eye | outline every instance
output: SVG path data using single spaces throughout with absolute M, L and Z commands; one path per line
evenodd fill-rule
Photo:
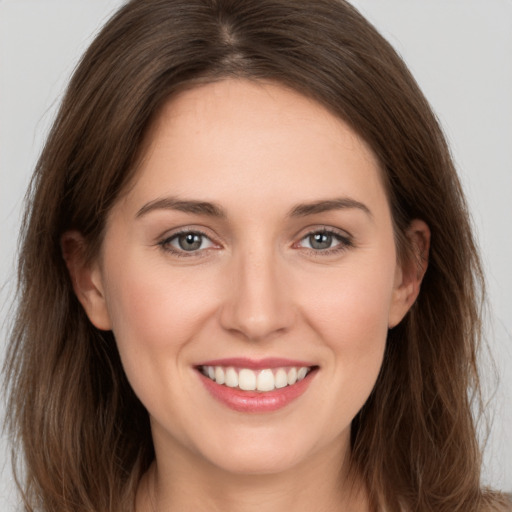
M 297 245 L 302 248 L 309 249 L 316 252 L 323 252 L 330 253 L 342 250 L 353 245 L 350 237 L 336 232 L 325 229 L 312 232 L 309 233 L 300 240 Z
M 215 245 L 208 236 L 203 233 L 196 231 L 182 231 L 171 236 L 159 242 L 159 245 L 163 247 L 167 251 L 178 254 L 185 255 L 185 253 L 194 253 L 206 249 L 214 247 Z
M 330 233 L 322 232 L 312 234 L 308 235 L 304 240 L 308 247 L 317 250 L 323 250 L 328 249 L 332 247 L 333 242 L 337 242 L 334 236 Z

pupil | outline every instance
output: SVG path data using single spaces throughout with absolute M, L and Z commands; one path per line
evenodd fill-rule
M 330 248 L 332 241 L 332 235 L 324 233 L 316 233 L 310 237 L 310 244 L 312 248 L 321 250 Z
M 196 234 L 192 233 L 188 233 L 180 236 L 178 241 L 180 248 L 186 251 L 191 251 L 199 249 L 202 243 L 202 239 L 201 235 Z

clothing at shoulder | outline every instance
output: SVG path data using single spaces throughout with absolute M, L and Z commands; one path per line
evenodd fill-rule
M 490 493 L 487 497 L 488 501 L 483 505 L 481 512 L 512 512 L 512 494 L 496 493 Z

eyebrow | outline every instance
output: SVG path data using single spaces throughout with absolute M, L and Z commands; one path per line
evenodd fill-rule
M 344 197 L 346 198 L 339 198 L 317 201 L 309 203 L 297 205 L 291 209 L 289 216 L 292 217 L 300 217 L 312 215 L 334 210 L 353 209 L 358 209 L 366 213 L 369 217 L 373 219 L 373 215 L 369 208 L 363 203 L 353 199 Z
M 156 210 L 175 210 L 187 213 L 205 215 L 220 218 L 226 218 L 226 213 L 221 207 L 211 202 L 191 200 L 182 200 L 172 197 L 167 197 L 154 200 L 147 203 L 139 209 L 136 215 L 136 219 Z
M 183 200 L 173 197 L 165 197 L 156 199 L 147 203 L 138 210 L 135 218 L 139 218 L 155 210 L 174 210 L 194 214 L 204 215 L 212 217 L 226 219 L 227 215 L 223 208 L 216 204 L 207 201 L 187 200 Z M 359 209 L 373 219 L 373 216 L 370 210 L 365 204 L 351 198 L 334 198 L 336 199 L 323 200 L 307 203 L 295 205 L 290 211 L 288 217 L 303 217 L 322 213 L 333 210 L 354 209 Z

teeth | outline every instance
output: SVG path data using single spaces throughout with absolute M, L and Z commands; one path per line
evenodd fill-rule
M 275 386 L 276 388 L 280 388 L 284 387 L 288 385 L 287 377 L 287 373 L 284 369 L 280 368 L 276 373 L 275 378 Z
M 234 388 L 234 387 L 238 387 L 238 375 L 235 369 L 230 367 L 226 371 L 225 378 L 225 382 L 226 386 Z
M 229 387 L 236 388 L 247 391 L 254 391 L 265 392 L 293 385 L 297 382 L 303 380 L 310 371 L 310 367 L 295 367 L 271 369 L 265 369 L 258 371 L 246 368 L 236 369 L 232 367 L 225 368 L 220 366 L 206 366 L 201 368 L 202 373 L 219 384 L 223 384 Z
M 275 389 L 275 379 L 273 374 L 270 369 L 265 369 L 260 372 L 257 379 L 257 387 L 258 391 L 270 391 Z
M 288 385 L 292 385 L 296 383 L 297 379 L 297 369 L 293 367 L 288 371 L 287 378 Z
M 256 390 L 256 374 L 252 370 L 248 369 L 241 369 L 238 375 L 240 389 L 245 390 Z
M 304 379 L 307 374 L 307 368 L 303 367 L 301 367 L 297 372 L 297 380 L 299 381 L 303 379 Z
M 225 382 L 225 375 L 224 371 L 222 367 L 215 367 L 215 381 L 219 384 L 224 384 Z M 209 369 L 208 372 L 209 374 Z

